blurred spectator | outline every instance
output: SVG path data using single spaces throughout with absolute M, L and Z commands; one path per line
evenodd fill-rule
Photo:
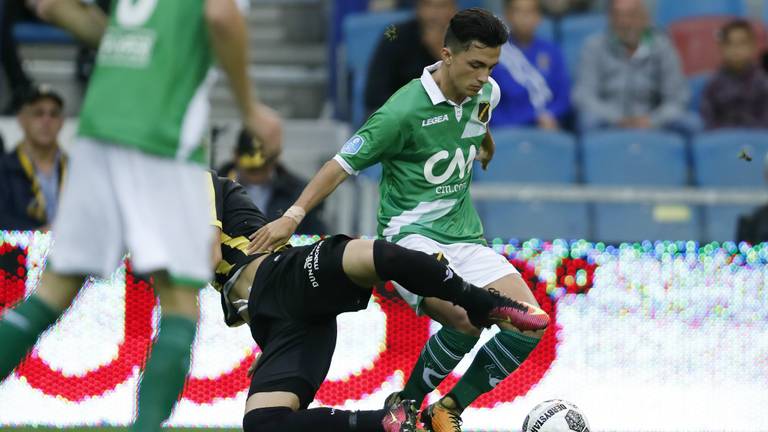
M 36 16 L 31 10 L 27 8 L 25 2 L 20 0 L 7 0 L 0 3 L 3 9 L 0 13 L 0 56 L 3 72 L 7 80 L 11 98 L 7 105 L 2 110 L 2 115 L 8 115 L 15 114 L 21 104 L 23 96 L 32 89 L 32 82 L 24 70 L 19 56 L 17 44 L 13 35 L 13 26 L 17 21 L 26 20 L 37 20 Z
M 544 14 L 554 16 L 561 16 L 569 14 L 584 12 L 591 10 L 593 8 L 595 1 L 593 0 L 541 0 L 542 9 Z
M 756 209 L 751 215 L 741 216 L 738 221 L 737 230 L 737 242 L 745 241 L 755 245 L 764 242 L 768 242 L 768 203 Z M 768 181 L 768 155 L 766 153 L 764 165 L 764 176 L 767 183 Z
M 296 201 L 306 185 L 305 182 L 287 170 L 278 160 L 282 151 L 282 147 L 274 148 L 267 148 L 252 138 L 246 131 L 241 130 L 235 150 L 234 161 L 225 165 L 218 170 L 219 175 L 227 177 L 240 183 L 246 190 L 249 196 L 270 221 L 277 219 Z M 322 206 L 309 212 L 298 228 L 297 234 L 327 234 L 328 230 L 320 218 Z
M 541 20 L 539 0 L 506 0 L 505 15 L 511 26 L 511 32 L 509 42 L 503 46 L 499 62 L 491 75 L 498 83 L 501 89 L 500 103 L 494 111 L 492 119 L 492 126 L 528 126 L 535 125 L 544 129 L 558 129 L 570 110 L 570 83 L 565 63 L 561 51 L 555 44 L 537 37 L 535 33 Z
M 457 10 L 456 0 L 418 0 L 416 4 L 416 18 L 396 26 L 396 31 L 384 34 L 372 58 L 368 73 L 367 86 L 365 90 L 365 105 L 367 113 L 373 112 L 386 102 L 393 93 L 413 79 L 420 76 L 424 68 L 440 59 L 440 53 L 443 46 L 445 31 L 451 18 Z
M 682 73 L 680 61 L 673 45 L 667 36 L 651 27 L 647 8 L 643 0 L 612 0 L 609 6 L 610 27 L 607 32 L 590 36 L 582 50 L 573 97 L 582 130 L 605 127 L 648 128 L 669 128 L 691 133 L 696 123 L 687 115 L 686 108 L 689 98 L 689 87 Z
M 706 128 L 711 129 L 729 127 L 768 128 L 768 77 L 756 60 L 757 50 L 755 31 L 748 21 L 739 19 L 726 24 L 720 32 L 720 40 L 723 63 L 719 71 L 708 84 L 702 97 L 700 109 Z
M 19 230 L 48 229 L 56 214 L 60 190 L 67 166 L 67 159 L 58 142 L 58 136 L 63 124 L 62 110 L 64 105 L 61 96 L 45 85 L 34 88 L 22 98 L 22 105 L 17 117 L 24 136 L 14 151 L 0 157 L 0 202 L 4 203 L 0 211 L 0 229 Z

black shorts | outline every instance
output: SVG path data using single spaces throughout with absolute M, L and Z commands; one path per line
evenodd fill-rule
M 336 316 L 341 313 L 361 310 L 366 308 L 372 293 L 372 289 L 363 289 L 352 282 L 343 271 L 342 259 L 345 246 L 352 239 L 338 234 L 309 246 L 290 248 L 272 255 L 264 260 L 256 273 L 250 295 L 248 308 L 251 324 L 251 333 L 263 352 L 258 367 L 252 378 L 249 394 L 268 391 L 287 391 L 298 394 L 303 409 L 309 404 L 327 375 L 336 342 Z

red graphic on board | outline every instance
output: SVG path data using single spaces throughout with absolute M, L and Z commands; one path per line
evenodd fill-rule
M 145 364 L 153 332 L 153 316 L 156 300 L 149 281 L 135 276 L 126 261 L 125 333 L 115 358 L 106 364 L 77 376 L 65 375 L 60 371 L 52 369 L 34 349 L 15 372 L 26 379 L 28 384 L 48 395 L 61 397 L 75 402 L 105 394 L 139 373 Z M 363 399 L 380 388 L 382 384 L 398 370 L 407 375 L 417 359 L 422 346 L 429 337 L 430 324 L 428 317 L 417 317 L 395 293 L 389 284 L 374 295 L 386 317 L 386 347 L 372 363 L 357 373 L 336 381 L 325 381 L 317 395 L 317 401 L 327 405 L 339 405 L 346 401 Z M 546 373 L 555 357 L 558 331 L 556 303 L 548 293 L 546 283 L 539 279 L 532 264 L 521 260 L 512 260 L 533 292 L 541 307 L 550 314 L 552 324 L 540 343 L 523 365 L 491 392 L 479 398 L 474 407 L 493 407 L 496 403 L 509 402 L 527 393 Z M 214 378 L 189 378 L 182 397 L 198 404 L 212 403 L 217 399 L 233 397 L 248 387 L 247 369 L 253 358 L 253 354 L 245 357 L 232 369 Z M 0 248 L 0 311 L 24 297 L 27 270 L 27 250 L 3 244 Z M 596 266 L 583 259 L 563 259 L 557 270 L 558 285 L 573 293 L 585 293 L 590 289 Z M 439 388 L 445 393 L 458 379 L 451 374 Z M 586 284 L 578 285 L 572 284 L 580 270 L 586 271 Z

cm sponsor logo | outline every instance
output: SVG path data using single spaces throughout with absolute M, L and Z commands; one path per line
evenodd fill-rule
M 441 185 L 452 178 L 458 168 L 459 174 L 459 179 L 462 179 L 471 172 L 473 162 L 477 153 L 476 147 L 471 144 L 466 158 L 461 148 L 457 148 L 446 169 L 441 173 L 435 173 L 435 166 L 440 162 L 450 158 L 450 153 L 446 150 L 441 150 L 430 157 L 427 161 L 424 167 L 424 176 L 427 181 L 434 185 Z

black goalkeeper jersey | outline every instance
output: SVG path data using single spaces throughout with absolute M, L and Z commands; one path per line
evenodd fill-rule
M 221 290 L 223 286 L 237 270 L 254 260 L 263 254 L 247 255 L 246 250 L 249 243 L 248 236 L 269 222 L 250 198 L 243 186 L 232 180 L 218 176 L 215 172 L 210 171 L 212 203 L 211 213 L 212 219 L 215 212 L 215 222 L 211 222 L 222 229 L 221 244 L 222 260 L 216 268 L 213 285 L 217 290 Z

